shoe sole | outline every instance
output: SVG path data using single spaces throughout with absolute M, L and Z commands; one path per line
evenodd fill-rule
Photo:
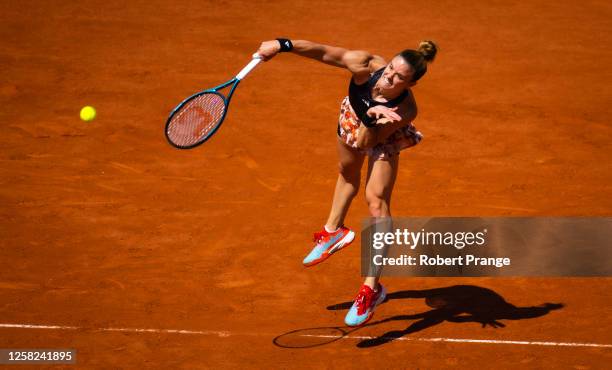
M 379 305 L 385 302 L 386 298 L 386 291 L 383 286 L 383 293 L 382 299 L 379 298 L 380 301 L 376 303 L 368 315 L 368 317 L 361 323 L 357 325 L 348 325 L 346 326 L 353 327 L 360 327 L 364 325 L 373 317 L 374 313 L 374 312 Z
M 345 236 L 330 249 L 322 253 L 321 257 L 303 265 L 306 267 L 310 267 L 322 262 L 328 258 L 333 254 L 339 251 L 347 246 L 351 244 L 354 239 L 355 235 L 354 231 L 350 231 Z

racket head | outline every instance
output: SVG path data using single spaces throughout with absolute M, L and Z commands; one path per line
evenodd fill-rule
M 190 149 L 200 145 L 209 139 L 220 127 L 227 113 L 229 101 L 224 95 L 214 90 L 207 90 L 196 94 L 186 99 L 182 102 L 172 111 L 167 120 L 165 128 L 165 135 L 169 143 L 173 146 L 179 149 Z

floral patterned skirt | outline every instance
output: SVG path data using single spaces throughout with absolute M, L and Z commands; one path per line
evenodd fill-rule
M 412 123 L 400 128 L 393 133 L 382 143 L 378 144 L 372 148 L 361 151 L 376 160 L 385 160 L 392 156 L 396 155 L 402 150 L 413 146 L 417 144 L 422 140 L 423 136 L 420 132 L 416 130 L 415 126 Z M 338 125 L 338 135 L 340 139 L 350 147 L 357 148 L 356 143 L 359 132 L 361 121 L 357 116 L 350 104 L 348 95 L 342 100 Z

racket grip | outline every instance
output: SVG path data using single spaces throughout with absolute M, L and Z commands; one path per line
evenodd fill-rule
M 246 75 L 252 71 L 262 60 L 261 56 L 258 56 L 260 55 L 256 53 L 254 54 L 253 55 L 253 59 L 236 75 L 236 79 L 241 80 L 246 77 Z

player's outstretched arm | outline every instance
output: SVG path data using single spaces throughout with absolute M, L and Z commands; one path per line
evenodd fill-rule
M 291 52 L 295 54 L 313 59 L 334 66 L 348 69 L 356 78 L 356 83 L 361 83 L 362 78 L 367 78 L 371 72 L 387 64 L 382 57 L 373 55 L 366 51 L 356 50 L 350 50 L 345 48 L 321 44 L 305 40 L 291 40 L 292 46 Z M 279 40 L 270 40 L 262 43 L 258 52 L 265 60 L 269 60 L 282 50 Z

